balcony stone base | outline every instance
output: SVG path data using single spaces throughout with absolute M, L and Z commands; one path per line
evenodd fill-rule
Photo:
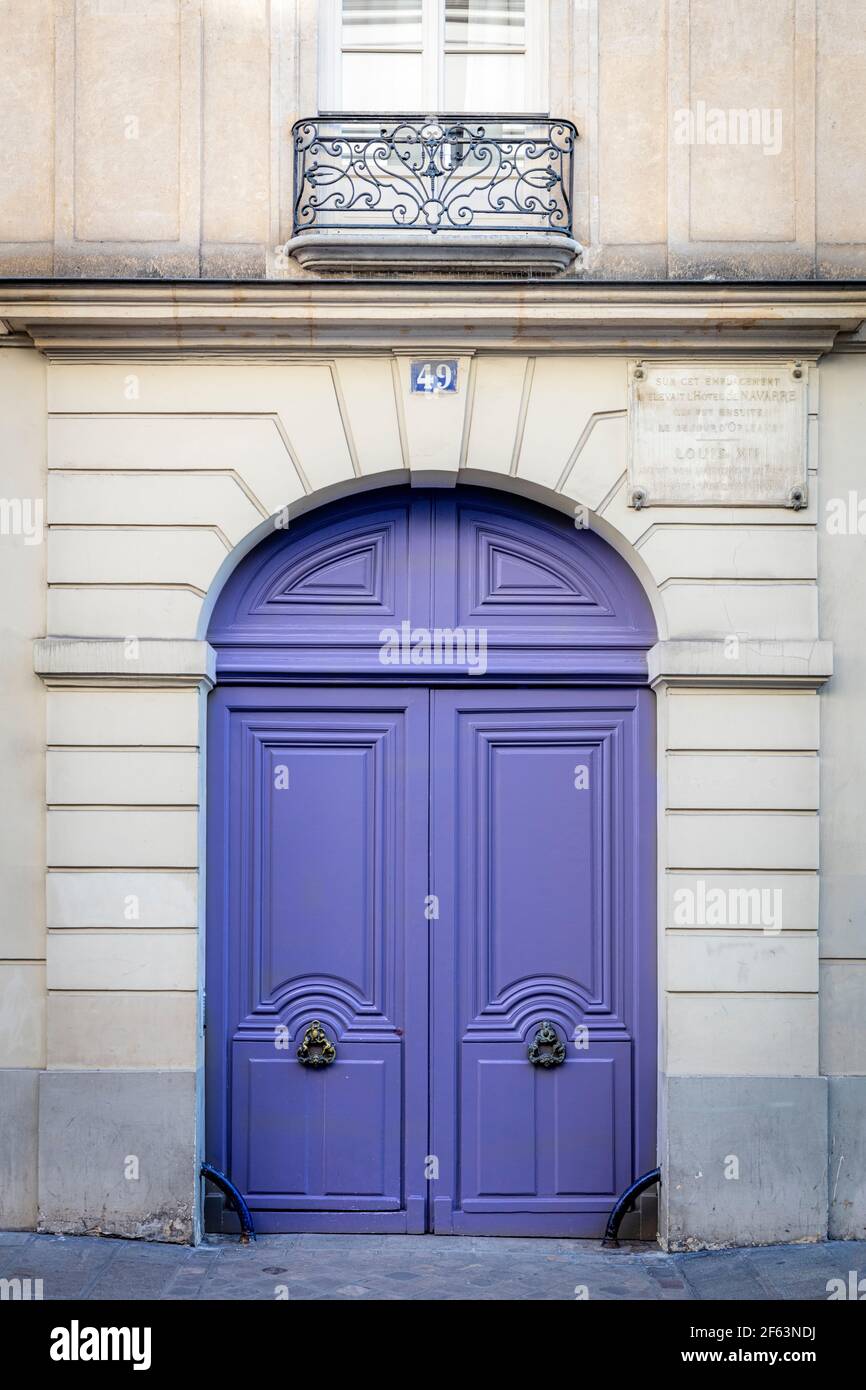
M 582 250 L 580 243 L 560 233 L 441 231 L 434 234 L 426 231 L 395 231 L 384 226 L 381 231 L 349 231 L 321 228 L 297 234 L 282 249 L 305 269 L 324 276 L 436 276 L 441 274 L 510 279 L 514 277 L 545 278 L 561 275 L 578 263 Z

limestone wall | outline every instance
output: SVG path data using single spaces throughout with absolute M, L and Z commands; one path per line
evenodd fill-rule
M 0 272 L 10 276 L 252 278 L 302 275 L 295 262 L 276 253 L 291 233 L 292 185 L 291 124 L 318 111 L 316 0 L 0 0 Z M 582 272 L 598 278 L 842 278 L 862 275 L 866 264 L 866 37 L 860 0 L 557 0 L 550 0 L 549 112 L 579 126 L 574 195 L 575 235 L 586 249 Z

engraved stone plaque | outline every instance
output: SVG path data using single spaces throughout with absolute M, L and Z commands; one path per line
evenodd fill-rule
M 807 363 L 760 361 L 674 363 L 642 362 L 629 369 L 629 504 L 635 507 L 655 505 L 773 506 L 802 507 L 806 506 Z

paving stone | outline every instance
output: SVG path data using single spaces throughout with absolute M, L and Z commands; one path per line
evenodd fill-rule
M 134 1301 L 159 1299 L 171 1284 L 177 1271 L 176 1267 L 168 1262 L 138 1262 L 133 1255 L 116 1260 L 91 1283 L 87 1296 L 91 1299 Z
M 161 1299 L 195 1299 L 203 1288 L 211 1272 L 210 1267 L 206 1264 L 196 1264 L 187 1264 L 176 1271 L 161 1294 Z
M 818 1244 L 771 1247 L 753 1252 L 753 1261 L 763 1280 L 781 1298 L 798 1298 L 806 1301 L 827 1300 L 829 1280 L 842 1278 L 847 1288 L 851 1270 L 861 1278 L 866 1277 L 866 1242 L 825 1242 Z
M 61 1237 L 14 1232 L 0 1235 L 0 1274 L 6 1278 L 42 1278 L 45 1299 L 276 1301 L 284 1289 L 292 1301 L 576 1301 L 575 1288 L 587 1288 L 590 1301 L 826 1299 L 828 1278 L 866 1277 L 866 1242 L 831 1242 L 669 1255 L 643 1243 L 610 1252 L 592 1241 L 529 1240 L 471 1237 L 313 1235 L 267 1236 L 245 1247 L 229 1236 L 212 1238 L 198 1248 L 91 1237 Z
M 776 1298 L 777 1294 L 766 1286 L 752 1257 L 744 1252 L 698 1252 L 677 1257 L 684 1277 L 698 1299 L 709 1299 L 725 1301 L 764 1301 Z
M 0 1259 L 0 1276 L 7 1278 L 42 1278 L 44 1300 L 62 1299 L 75 1297 L 88 1298 L 92 1282 L 117 1255 L 119 1247 L 114 1241 L 83 1237 L 72 1240 L 50 1237 L 36 1237 L 24 1246 L 6 1247 Z

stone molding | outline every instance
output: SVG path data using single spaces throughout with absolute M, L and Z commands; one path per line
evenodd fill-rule
M 373 349 L 472 351 L 478 349 L 547 353 L 688 354 L 767 353 L 816 357 L 833 349 L 839 335 L 849 344 L 866 321 L 866 289 L 831 285 L 758 287 L 689 285 L 610 286 L 570 281 L 511 284 L 489 281 L 453 282 L 312 281 L 212 284 L 124 282 L 10 282 L 0 289 L 0 343 L 25 339 L 49 357 L 99 360 L 194 357 L 232 358 L 262 355 L 281 358 Z
M 654 688 L 662 685 L 688 687 L 802 688 L 817 690 L 833 675 L 833 646 L 829 641 L 767 640 L 741 640 L 737 655 L 729 654 L 729 643 L 724 640 L 660 640 L 647 654 L 650 685 Z
M 143 639 L 99 639 L 48 637 L 34 642 L 34 669 L 48 687 L 134 685 L 212 688 L 215 682 L 215 651 L 206 641 Z M 136 648 L 130 649 L 130 640 L 136 640 Z M 137 655 L 130 655 L 130 650 L 137 651 Z
M 774 688 L 820 689 L 833 675 L 833 647 L 829 641 L 801 641 L 743 640 L 737 657 L 729 654 L 726 641 L 701 639 L 660 641 L 646 654 L 650 686 Z M 34 669 L 49 687 L 75 685 L 87 686 L 133 684 L 212 687 L 215 682 L 216 653 L 207 641 L 143 639 L 138 643 L 138 658 L 127 655 L 128 640 L 49 637 L 34 642 Z

